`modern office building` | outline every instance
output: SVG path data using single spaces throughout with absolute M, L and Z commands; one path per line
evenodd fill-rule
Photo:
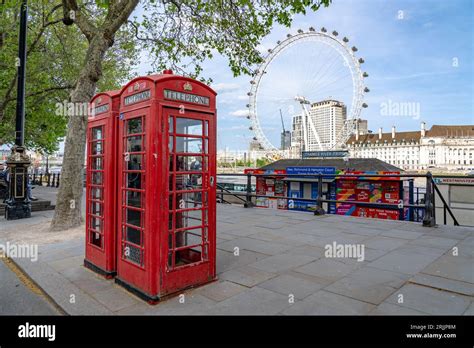
M 321 150 L 321 148 L 330 149 L 335 147 L 347 117 L 347 109 L 343 102 L 330 99 L 312 103 L 307 115 L 303 114 L 294 116 L 292 122 L 292 147 L 307 151 Z

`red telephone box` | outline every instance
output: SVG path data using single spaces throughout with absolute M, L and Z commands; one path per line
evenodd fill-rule
M 164 296 L 186 288 L 213 281 L 216 277 L 215 181 L 216 123 L 215 92 L 203 83 L 166 71 L 162 74 L 136 78 L 123 87 L 121 95 L 118 137 L 118 196 L 117 273 L 116 282 L 145 300 L 154 303 Z
M 97 94 L 91 101 L 90 115 L 88 119 L 87 144 L 86 215 L 86 244 L 84 265 L 107 278 L 113 277 L 116 272 L 116 206 L 115 198 L 116 194 L 116 140 L 117 122 L 120 98 L 120 91 L 112 91 Z

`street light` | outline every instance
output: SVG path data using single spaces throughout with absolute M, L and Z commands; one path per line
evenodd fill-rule
M 18 68 L 17 81 L 17 97 L 16 114 L 15 143 L 11 150 L 11 154 L 6 161 L 9 171 L 7 199 L 5 201 L 6 205 L 5 210 L 5 218 L 8 220 L 13 220 L 31 217 L 31 202 L 29 198 L 28 179 L 28 168 L 31 163 L 30 157 L 26 154 L 26 149 L 24 145 L 25 102 L 25 85 L 26 63 L 26 46 L 27 24 L 27 0 L 23 0 L 21 5 L 20 18 L 19 49 L 19 53 L 17 63 Z

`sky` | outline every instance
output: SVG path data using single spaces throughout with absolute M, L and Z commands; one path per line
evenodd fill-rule
M 358 49 L 356 56 L 366 60 L 360 67 L 370 75 L 363 82 L 371 90 L 363 97 L 369 108 L 363 109 L 360 117 L 369 121 L 369 129 L 376 131 L 382 126 L 386 133 L 394 126 L 401 131 L 420 129 L 420 122 L 426 121 L 428 128 L 435 124 L 474 124 L 473 90 L 474 68 L 473 57 L 474 37 L 473 2 L 469 0 L 440 1 L 436 0 L 334 0 L 330 6 L 308 14 L 295 16 L 291 28 L 277 26 L 262 42 L 259 49 L 275 48 L 277 40 L 283 40 L 288 33 L 295 34 L 299 28 L 305 30 L 312 26 L 318 30 L 323 26 L 330 32 L 336 30 L 340 37 L 346 36 Z M 325 83 L 330 84 L 329 80 L 305 81 L 303 77 L 313 76 L 319 64 L 323 69 L 331 64 L 321 59 L 316 63 L 311 57 L 316 55 L 331 54 L 331 50 L 316 42 L 313 47 L 307 43 L 293 46 L 273 61 L 266 76 L 262 79 L 261 96 L 257 102 L 257 112 L 260 116 L 264 133 L 271 142 L 278 146 L 281 123 L 278 109 L 282 109 L 286 129 L 291 126 L 291 112 L 297 113 L 299 106 L 290 100 L 299 92 L 310 94 L 317 88 L 323 92 L 315 96 L 305 95 L 311 102 L 320 97 L 336 97 L 335 85 L 340 87 L 340 95 L 350 110 L 351 100 L 347 96 L 352 89 L 351 81 L 325 87 Z M 249 130 L 250 122 L 246 119 L 250 76 L 234 78 L 225 58 L 217 56 L 204 64 L 203 76 L 214 80 L 212 87 L 217 91 L 218 125 L 218 149 L 246 150 L 254 134 Z M 142 61 L 139 70 L 144 72 L 150 69 L 146 61 Z M 287 101 L 273 101 L 275 96 Z M 309 74 L 305 75 L 304 65 L 308 67 Z M 410 109 L 400 110 L 404 105 Z
M 341 38 L 345 36 L 350 40 L 348 45 L 357 47 L 356 56 L 364 59 L 361 69 L 370 75 L 362 82 L 371 90 L 363 97 L 369 108 L 362 109 L 360 117 L 368 120 L 369 128 L 376 133 L 381 126 L 388 133 L 394 125 L 398 131 L 419 130 L 421 121 L 426 122 L 428 128 L 435 124 L 474 124 L 474 103 L 473 92 L 474 70 L 474 13 L 472 0 L 334 0 L 330 6 L 308 14 L 295 16 L 291 28 L 276 26 L 268 36 L 263 39 L 258 49 L 265 53 L 269 48 L 275 48 L 278 40 L 285 40 L 287 33 L 296 34 L 298 29 L 308 30 L 310 26 L 318 30 L 323 26 L 330 32 L 336 30 Z M 291 128 L 291 116 L 301 111 L 301 106 L 294 101 L 295 95 L 303 95 L 312 102 L 331 97 L 345 102 L 350 113 L 352 102 L 352 81 L 341 58 L 334 50 L 319 42 L 305 42 L 288 48 L 269 65 L 258 92 L 257 111 L 264 134 L 275 146 L 279 146 L 281 127 L 280 110 L 287 130 Z M 212 87 L 217 91 L 218 134 L 217 145 L 219 150 L 248 150 L 249 141 L 255 136 L 249 129 L 250 122 L 247 118 L 251 76 L 233 77 L 226 58 L 218 55 L 204 63 L 202 77 L 214 79 Z M 147 52 L 143 52 L 136 71 L 144 76 L 151 68 Z M 134 15 L 140 15 L 140 7 Z

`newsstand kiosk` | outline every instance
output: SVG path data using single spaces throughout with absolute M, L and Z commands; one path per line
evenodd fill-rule
M 150 303 L 155 303 L 162 297 L 184 289 L 216 280 L 216 165 L 215 161 L 216 145 L 216 93 L 206 85 L 195 80 L 175 75 L 166 70 L 162 74 L 136 78 L 122 88 L 120 98 L 120 111 L 118 124 L 117 225 L 117 271 L 116 282 Z
M 120 96 L 120 91 L 111 91 L 98 94 L 92 99 L 88 121 L 87 140 L 86 213 L 86 242 L 84 266 L 108 278 L 113 277 L 116 273 L 116 205 L 115 201 L 116 193 L 116 135 Z

